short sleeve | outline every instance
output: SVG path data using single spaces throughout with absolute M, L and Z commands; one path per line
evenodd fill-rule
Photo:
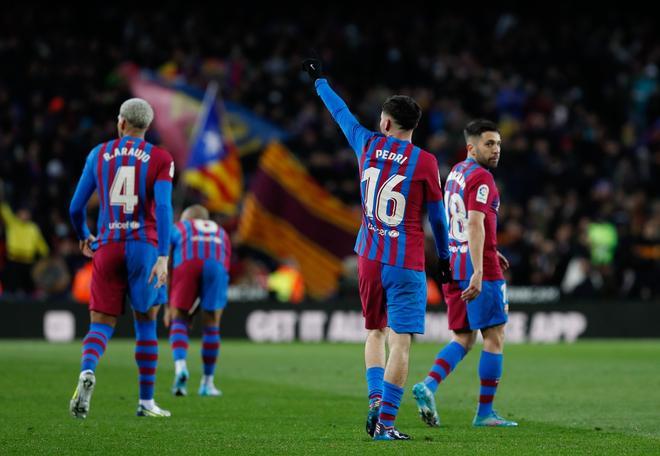
M 159 154 L 157 155 L 158 161 L 155 179 L 155 181 L 163 181 L 172 182 L 174 177 L 175 167 L 174 162 L 170 154 L 164 150 L 159 149 Z
M 489 209 L 492 205 L 497 193 L 493 177 L 489 172 L 481 172 L 467 183 L 466 194 L 466 205 L 468 211 L 472 210 L 487 213 Z

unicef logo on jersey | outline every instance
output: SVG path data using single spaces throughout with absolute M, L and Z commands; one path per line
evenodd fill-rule
M 369 223 L 367 227 L 369 230 L 374 232 L 381 236 L 388 236 L 394 239 L 398 238 L 400 234 L 400 232 L 394 229 L 390 230 L 379 228 L 370 223 Z
M 111 230 L 115 229 L 124 230 L 130 229 L 135 230 L 139 229 L 141 226 L 140 222 L 134 221 L 128 222 L 120 222 L 114 221 L 110 223 L 109 222 L 108 228 Z

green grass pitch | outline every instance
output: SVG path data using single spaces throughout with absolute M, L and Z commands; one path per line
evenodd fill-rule
M 407 442 L 372 442 L 363 430 L 366 411 L 366 389 L 361 346 L 345 344 L 256 344 L 234 341 L 223 342 L 216 384 L 225 392 L 222 398 L 201 398 L 196 395 L 200 374 L 199 341 L 192 342 L 188 360 L 192 376 L 188 398 L 173 397 L 169 390 L 173 374 L 170 348 L 161 340 L 156 400 L 174 415 L 169 419 L 138 418 L 134 415 L 137 402 L 137 372 L 133 359 L 133 342 L 113 339 L 97 370 L 97 384 L 87 420 L 77 420 L 68 415 L 68 402 L 76 384 L 81 343 L 58 344 L 30 341 L 0 341 L 0 455 L 13 454 L 381 454 L 510 455 L 529 454 L 660 454 L 660 341 L 603 341 L 556 345 L 513 345 L 506 347 L 504 373 L 494 406 L 500 413 L 521 422 L 518 429 L 473 429 L 471 423 L 478 393 L 477 367 L 480 347 L 475 348 L 440 388 L 437 397 L 443 427 L 427 428 L 418 418 L 409 388 L 426 374 L 439 347 L 431 344 L 413 344 L 410 374 L 397 425 L 415 439 Z

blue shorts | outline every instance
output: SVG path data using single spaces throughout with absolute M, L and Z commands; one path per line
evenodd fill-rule
M 156 302 L 157 305 L 161 305 L 169 303 L 168 302 L 168 287 L 169 286 L 165 285 L 158 289 L 158 290 Z
M 427 295 L 426 277 L 425 272 L 402 268 L 385 264 L 363 257 L 358 258 L 358 269 L 359 287 L 365 321 L 365 328 L 370 329 L 382 329 L 388 325 L 395 333 L 424 333 Z
M 90 310 L 96 311 L 110 315 L 117 316 L 123 313 L 125 295 L 129 296 L 132 308 L 139 313 L 146 313 L 156 302 L 158 291 L 155 287 L 155 279 L 150 283 L 148 283 L 149 276 L 158 256 L 157 248 L 150 244 L 138 241 L 129 242 L 113 242 L 99 247 L 94 254 L 91 293 Z
M 229 277 L 224 268 L 219 265 L 217 261 L 212 261 L 206 260 L 202 272 L 202 283 L 200 297 L 200 305 L 203 310 L 208 311 L 212 311 L 224 309 L 227 303 L 227 296 Z
M 470 330 L 478 330 L 500 325 L 504 324 L 508 321 L 507 310 L 508 300 L 506 290 L 506 284 L 505 280 L 487 281 L 482 281 L 482 289 L 480 294 L 474 300 L 467 302 L 467 318 Z M 465 290 L 469 285 L 469 280 L 464 280 L 459 282 L 459 286 L 461 290 Z

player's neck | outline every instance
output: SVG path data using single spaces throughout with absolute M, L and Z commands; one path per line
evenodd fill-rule
M 144 139 L 145 137 L 145 132 L 143 131 L 129 130 L 125 130 L 121 136 L 123 137 L 128 136 L 134 138 Z
M 486 168 L 486 166 L 479 162 L 479 161 L 476 156 L 475 156 L 468 154 L 466 159 L 468 160 L 472 160 L 473 161 L 479 165 L 485 168 Z
M 388 136 L 401 140 L 405 141 L 412 142 L 412 131 L 395 130 L 388 134 Z

